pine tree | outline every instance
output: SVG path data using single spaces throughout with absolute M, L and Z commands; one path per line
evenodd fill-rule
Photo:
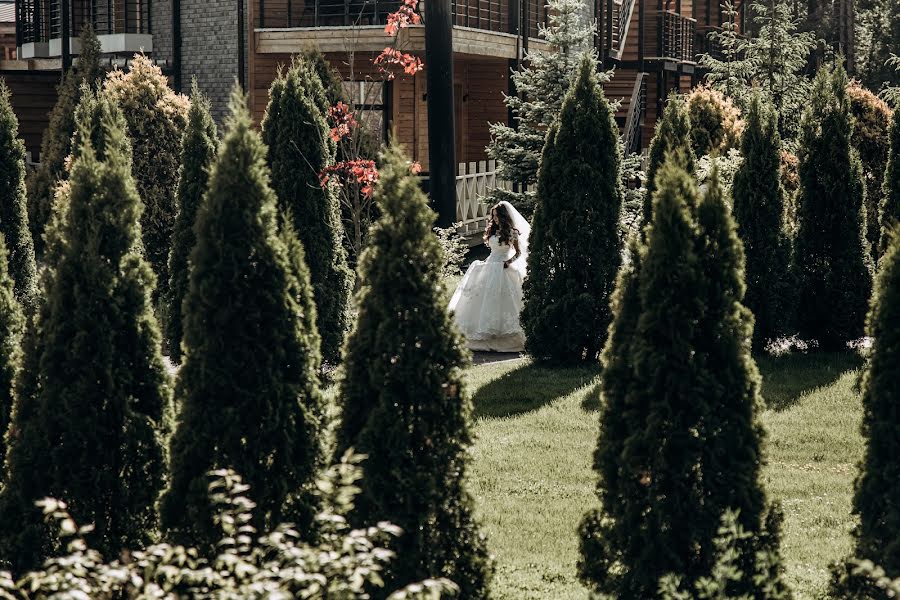
M 399 149 L 388 150 L 375 196 L 383 216 L 373 228 L 369 244 L 360 261 L 359 319 L 345 346 L 345 367 L 338 394 L 344 410 L 338 433 L 338 453 L 351 446 L 368 456 L 352 521 L 361 527 L 389 520 L 404 531 L 395 544 L 397 558 L 388 568 L 386 590 L 428 578 L 445 576 L 461 587 L 460 597 L 474 600 L 487 597 L 492 567 L 484 540 L 473 517 L 474 505 L 465 487 L 466 448 L 472 443 L 469 430 L 470 402 L 464 388 L 463 370 L 469 361 L 446 309 L 442 278 L 442 250 L 432 228 L 435 217 Z
M 491 193 L 491 202 L 507 200 L 527 215 L 532 211 L 536 200 L 535 186 L 538 180 L 539 165 L 547 131 L 559 115 L 563 101 L 575 78 L 583 55 L 587 55 L 596 63 L 596 56 L 591 49 L 596 31 L 594 24 L 585 13 L 585 4 L 579 0 L 548 0 L 547 5 L 548 26 L 538 31 L 548 47 L 527 52 L 521 68 L 512 72 L 511 77 L 516 93 L 505 97 L 505 102 L 513 117 L 515 126 L 499 123 L 490 124 L 491 142 L 487 149 L 488 156 L 497 161 L 498 177 L 521 186 L 518 192 L 496 189 Z M 610 78 L 610 73 L 603 73 L 598 76 L 605 82 Z
M 746 254 L 746 304 L 756 317 L 753 339 L 754 348 L 761 349 L 765 341 L 787 333 L 791 306 L 790 255 L 789 241 L 784 228 L 784 192 L 781 182 L 781 143 L 774 112 L 756 95 L 751 101 L 741 142 L 742 163 L 735 175 L 732 190 L 735 217 Z
M 0 233 L 0 440 L 4 440 L 8 428 L 13 402 L 13 387 L 14 379 L 19 370 L 21 361 L 21 352 L 20 345 L 25 323 L 20 306 L 14 295 L 14 282 L 7 269 L 8 257 L 4 236 Z M 5 454 L 5 443 L 0 443 L 0 453 Z M 2 470 L 3 456 L 0 456 L 0 470 Z
M 548 133 L 541 166 L 538 190 L 538 203 L 533 223 L 521 321 L 526 334 L 526 349 L 537 360 L 559 362 L 595 361 L 604 341 L 603 335 L 610 322 L 609 300 L 620 261 L 618 223 L 623 201 L 622 170 L 618 131 L 611 108 L 599 85 L 593 60 L 587 57 L 581 61 L 578 77 L 566 97 L 559 119 Z
M 878 217 L 880 229 L 879 234 L 879 249 L 878 256 L 882 256 L 887 250 L 890 239 L 890 233 L 900 220 L 900 110 L 895 110 L 892 116 L 890 130 L 890 148 L 887 161 L 887 165 L 883 181 L 882 199 L 879 206 Z
M 195 242 L 194 223 L 208 186 L 208 173 L 216 154 L 217 128 L 211 116 L 209 100 L 203 96 L 194 80 L 192 86 L 191 105 L 188 115 L 188 123 L 182 141 L 181 162 L 176 193 L 177 210 L 172 239 L 172 246 L 169 258 L 169 280 L 165 331 L 172 361 L 177 364 L 181 362 L 182 318 L 182 306 L 189 288 L 189 258 Z
M 61 238 L 52 242 L 59 259 L 43 280 L 45 301 L 41 303 L 31 332 L 26 336 L 23 375 L 17 383 L 8 441 L 6 485 L 0 493 L 0 554 L 17 573 L 38 566 L 46 557 L 60 550 L 55 532 L 51 535 L 35 502 L 46 496 L 64 498 L 75 521 L 95 525 L 87 540 L 106 557 L 118 556 L 121 550 L 146 544 L 157 527 L 154 505 L 165 474 L 164 436 L 170 421 L 170 386 L 159 349 L 160 338 L 149 300 L 154 276 L 139 251 L 141 203 L 131 175 L 131 158 L 122 115 L 107 98 L 84 95 L 79 116 L 90 110 L 100 115 L 103 144 L 92 144 L 91 118 L 79 119 L 78 152 L 71 170 L 66 200 L 67 214 L 59 222 Z
M 643 244 L 631 243 L 632 258 L 621 270 L 613 304 L 615 315 L 603 356 L 601 435 L 595 457 L 602 510 L 589 513 L 582 525 L 581 578 L 597 591 L 618 598 L 658 598 L 659 578 L 670 572 L 691 583 L 708 574 L 716 560 L 714 543 L 722 517 L 728 509 L 740 510 L 740 525 L 753 536 L 744 543 L 739 561 L 746 576 L 734 590 L 758 598 L 789 598 L 776 565 L 769 573 L 772 592 L 758 588 L 751 575 L 756 572 L 757 551 L 778 551 L 777 511 L 768 511 L 760 479 L 762 429 L 760 425 L 759 375 L 748 351 L 753 318 L 743 305 L 743 252 L 715 174 L 702 201 L 695 183 L 674 157 L 660 169 L 652 219 Z
M 207 493 L 210 469 L 233 468 L 253 490 L 257 505 L 255 526 L 264 531 L 284 521 L 295 522 L 303 534 L 310 535 L 316 504 L 310 489 L 322 461 L 321 439 L 323 404 L 317 374 L 319 369 L 318 338 L 309 313 L 309 278 L 296 244 L 286 245 L 278 232 L 275 194 L 270 186 L 264 146 L 252 124 L 245 99 L 236 86 L 231 99 L 231 113 L 210 177 L 206 199 L 199 209 L 195 226 L 196 242 L 191 255 L 190 286 L 184 305 L 184 358 L 176 388 L 181 410 L 171 447 L 171 480 L 159 506 L 165 534 L 178 543 L 191 543 L 209 551 L 218 538 Z
M 644 199 L 644 224 L 648 223 L 652 215 L 652 199 L 657 186 L 655 182 L 657 173 L 667 159 L 670 153 L 679 154 L 684 162 L 683 166 L 688 172 L 693 174 L 696 169 L 696 161 L 691 142 L 690 118 L 687 109 L 687 105 L 682 95 L 674 93 L 668 100 L 661 119 L 657 123 L 655 133 L 650 145 L 646 184 L 646 193 Z
M 4 81 L 0 81 L 0 234 L 6 239 L 8 254 L 8 270 L 15 283 L 15 294 L 18 301 L 26 308 L 31 308 L 36 298 L 36 270 L 33 244 L 28 224 L 27 203 L 25 180 L 25 148 L 18 132 L 18 121 L 10 103 L 10 92 Z
M 43 234 L 47 221 L 51 218 L 57 183 L 67 177 L 65 162 L 72 150 L 72 143 L 76 128 L 74 114 L 83 94 L 83 83 L 90 88 L 97 86 L 105 74 L 99 63 L 101 46 L 90 25 L 83 28 L 80 43 L 81 52 L 73 68 L 68 71 L 57 91 L 58 99 L 49 116 L 49 123 L 42 138 L 39 168 L 28 181 L 28 220 L 33 240 L 34 251 L 38 259 L 43 258 L 44 246 Z
M 312 281 L 318 317 L 317 325 L 322 339 L 322 357 L 326 363 L 336 364 L 340 356 L 340 349 L 350 322 L 350 297 L 353 285 L 353 273 L 349 270 L 342 242 L 342 232 L 337 195 L 333 185 L 320 185 L 319 174 L 334 161 L 335 149 L 324 114 L 324 92 L 318 77 L 308 64 L 299 59 L 273 83 L 269 105 L 262 125 L 264 142 L 268 145 L 268 160 L 280 210 L 293 215 L 295 229 L 304 247 Z
M 172 90 L 161 70 L 152 60 L 143 55 L 136 55 L 131 61 L 128 72 L 116 70 L 111 73 L 105 83 L 105 90 L 125 114 L 134 157 L 134 178 L 145 209 L 142 215 L 142 237 L 146 256 L 157 276 L 157 286 L 153 299 L 165 297 L 169 283 L 168 263 L 177 208 L 176 191 L 182 136 L 187 123 L 188 99 Z
M 860 160 L 850 143 L 851 127 L 846 74 L 842 67 L 824 67 L 816 77 L 809 105 L 802 118 L 799 176 L 801 185 L 797 200 L 799 228 L 796 243 L 796 267 L 799 284 L 798 323 L 801 335 L 806 339 L 817 339 L 823 349 L 842 350 L 847 342 L 861 337 L 872 283 L 864 224 L 864 189 Z

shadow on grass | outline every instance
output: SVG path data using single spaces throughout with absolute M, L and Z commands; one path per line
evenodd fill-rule
M 598 376 L 598 365 L 571 368 L 552 368 L 526 363 L 481 386 L 473 396 L 474 416 L 491 418 L 515 416 L 534 411 L 591 383 Z
M 793 406 L 804 393 L 832 384 L 848 371 L 860 368 L 863 364 L 863 359 L 858 353 L 849 351 L 831 353 L 823 352 L 804 354 L 789 354 L 781 357 L 763 356 L 756 357 L 762 377 L 762 394 L 768 408 L 778 411 L 783 411 Z

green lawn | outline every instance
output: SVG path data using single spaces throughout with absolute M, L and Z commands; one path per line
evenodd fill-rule
M 469 481 L 498 566 L 494 590 L 498 599 L 586 599 L 588 594 L 576 578 L 577 543 L 576 529 L 584 512 L 596 503 L 591 465 L 598 429 L 598 380 L 595 369 L 548 370 L 520 361 L 473 367 L 468 376 L 474 404 L 477 439 Z M 846 555 L 850 548 L 850 503 L 856 466 L 863 449 L 859 429 L 861 406 L 855 386 L 861 360 L 850 354 L 765 358 L 760 364 L 768 408 L 763 418 L 769 433 L 765 482 L 772 497 L 781 501 L 786 515 L 783 550 L 787 563 L 788 577 L 798 600 L 818 600 L 824 596 L 829 562 Z

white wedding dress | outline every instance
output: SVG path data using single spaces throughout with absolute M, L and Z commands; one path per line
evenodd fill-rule
M 520 233 L 513 232 L 514 239 L 508 244 L 501 244 L 498 235 L 493 235 L 488 241 L 491 252 L 487 260 L 473 262 L 456 289 L 449 306 L 458 328 L 465 335 L 469 350 L 512 353 L 524 351 L 525 336 L 520 324 L 519 317 L 522 307 L 522 292 L 527 256 L 527 236 L 530 231 L 527 222 L 510 206 L 506 209 L 512 211 L 514 224 Z M 515 251 L 512 245 L 517 238 L 521 256 L 504 269 L 504 262 L 514 256 Z

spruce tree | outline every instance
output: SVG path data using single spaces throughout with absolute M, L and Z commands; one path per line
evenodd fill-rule
M 566 97 L 558 120 L 548 133 L 540 170 L 538 201 L 533 223 L 521 321 L 526 337 L 526 349 L 536 360 L 568 363 L 595 360 L 605 340 L 604 334 L 610 321 L 609 299 L 620 262 L 618 222 L 623 201 L 622 170 L 618 133 L 613 113 L 599 85 L 593 60 L 586 57 L 581 62 L 578 77 Z
M 79 119 L 78 152 L 71 169 L 65 205 L 68 213 L 58 221 L 59 237 L 51 241 L 59 259 L 42 279 L 44 299 L 26 338 L 23 374 L 17 381 L 14 406 L 8 435 L 7 478 L 0 496 L 0 555 L 16 573 L 39 566 L 44 559 L 60 550 L 57 533 L 49 531 L 35 502 L 47 496 L 65 499 L 75 521 L 95 525 L 88 542 L 106 557 L 117 557 L 122 549 L 145 545 L 158 527 L 154 506 L 165 475 L 164 435 L 170 424 L 170 384 L 159 350 L 160 337 L 151 307 L 152 271 L 139 252 L 141 203 L 131 175 L 131 157 L 122 115 L 106 97 L 84 96 L 78 115 L 93 110 L 99 117 Z M 102 123 L 100 135 L 88 129 L 96 119 Z M 103 138 L 95 147 L 91 137 Z
M 105 74 L 99 63 L 101 47 L 92 27 L 88 25 L 82 31 L 80 42 L 81 51 L 72 69 L 66 72 L 63 81 L 57 89 L 57 100 L 49 116 L 49 124 L 43 135 L 41 146 L 39 168 L 27 181 L 28 221 L 32 236 L 36 257 L 41 260 L 44 250 L 43 232 L 47 222 L 51 218 L 57 183 L 67 177 L 65 166 L 66 160 L 72 150 L 73 137 L 76 131 L 75 111 L 84 92 L 83 84 L 87 84 L 89 89 L 97 86 Z
M 689 173 L 694 174 L 696 167 L 696 161 L 691 142 L 691 133 L 690 118 L 684 97 L 678 94 L 674 94 L 668 100 L 661 118 L 657 123 L 655 133 L 650 146 L 646 182 L 646 192 L 644 198 L 643 223 L 648 223 L 652 215 L 652 200 L 656 187 L 655 179 L 659 170 L 667 159 L 670 153 L 681 155 L 685 168 Z
M 752 343 L 757 350 L 761 349 L 766 341 L 787 333 L 791 306 L 790 255 L 789 241 L 784 228 L 784 192 L 781 182 L 781 142 L 774 112 L 756 95 L 750 103 L 741 142 L 742 162 L 734 178 L 732 190 L 735 217 L 746 254 L 746 304 L 756 317 Z
M 834 350 L 844 349 L 846 343 L 862 336 L 871 287 L 871 276 L 864 224 L 864 188 L 860 161 L 850 142 L 852 128 L 847 93 L 847 75 L 841 66 L 822 68 L 816 77 L 809 105 L 802 118 L 799 176 L 801 185 L 797 201 L 799 228 L 796 241 L 796 267 L 799 284 L 798 325 L 802 338 L 817 340 L 823 349 Z
M 216 154 L 217 129 L 210 113 L 209 99 L 203 96 L 195 80 L 192 84 L 191 106 L 188 113 L 188 123 L 182 140 L 181 161 L 176 192 L 177 214 L 175 221 L 168 269 L 170 278 L 168 289 L 165 332 L 171 359 L 176 364 L 181 363 L 182 315 L 182 306 L 189 288 L 189 258 L 195 242 L 194 221 L 207 189 L 209 170 Z
M 7 249 L 8 270 L 15 283 L 15 296 L 25 308 L 30 308 L 35 300 L 36 292 L 36 270 L 33 243 L 28 223 L 27 202 L 25 183 L 25 148 L 18 132 L 18 121 L 10 103 L 10 92 L 4 81 L 0 81 L 0 234 L 6 239 Z
M 286 520 L 296 523 L 303 535 L 310 535 L 316 507 L 311 488 L 322 461 L 323 402 L 317 374 L 319 369 L 318 338 L 309 314 L 309 277 L 295 243 L 287 246 L 278 232 L 275 194 L 270 186 L 264 146 L 251 121 L 245 98 L 236 86 L 231 98 L 231 114 L 210 175 L 207 196 L 199 209 L 195 226 L 196 242 L 191 255 L 190 284 L 184 307 L 183 362 L 175 391 L 181 410 L 171 446 L 171 482 L 159 504 L 164 533 L 175 542 L 192 544 L 209 551 L 219 538 L 208 498 L 209 470 L 231 468 L 254 490 L 256 526 L 265 531 Z
M 318 318 L 317 324 L 322 340 L 322 357 L 326 363 L 336 364 L 340 356 L 340 349 L 350 322 L 350 297 L 353 285 L 353 274 L 348 268 L 346 255 L 342 242 L 342 230 L 337 195 L 333 185 L 320 185 L 320 173 L 335 160 L 335 149 L 324 114 L 325 94 L 318 76 L 305 61 L 298 60 L 273 83 L 269 105 L 262 124 L 263 138 L 268 147 L 268 160 L 272 173 L 272 180 L 281 212 L 293 214 L 293 225 L 304 248 L 313 286 Z
M 712 178 L 706 196 L 700 201 L 696 184 L 674 156 L 660 170 L 652 220 L 642 245 L 632 242 L 632 258 L 621 270 L 613 304 L 615 316 L 603 354 L 601 435 L 595 457 L 602 510 L 589 513 L 582 525 L 581 578 L 596 591 L 618 598 L 658 598 L 659 578 L 672 571 L 689 583 L 709 574 L 716 559 L 714 542 L 722 516 L 729 509 L 740 510 L 740 524 L 752 535 L 739 551 L 745 577 L 734 590 L 754 598 L 788 598 L 777 567 L 770 570 L 770 593 L 753 581 L 758 551 L 778 551 L 777 518 L 769 518 L 760 478 L 762 429 L 760 425 L 759 375 L 748 351 L 753 317 L 741 304 L 743 292 L 743 252 L 716 176 Z
M 13 383 L 21 364 L 21 351 L 20 346 L 25 323 L 20 306 L 15 297 L 14 288 L 15 284 L 7 269 L 8 255 L 4 238 L 0 233 L 0 441 L 0 453 L 5 454 L 5 435 L 8 429 L 13 402 Z M 0 470 L 2 470 L 3 459 L 0 455 Z
M 878 256 L 883 256 L 890 242 L 890 233 L 900 220 L 900 110 L 895 110 L 892 116 L 890 130 L 890 147 L 883 182 L 882 196 L 878 211 L 879 231 L 879 249 Z
M 470 403 L 464 385 L 463 370 L 468 364 L 467 354 L 447 312 L 442 273 L 442 249 L 432 229 L 435 217 L 399 149 L 387 151 L 376 195 L 383 217 L 373 226 L 370 241 L 360 260 L 359 317 L 345 347 L 345 366 L 338 393 L 343 409 L 338 435 L 338 453 L 350 447 L 368 456 L 352 521 L 355 526 L 368 526 L 384 520 L 398 525 L 403 532 L 393 547 L 398 555 L 388 568 L 386 590 L 428 578 L 447 577 L 461 587 L 460 597 L 474 600 L 487 597 L 492 567 L 484 540 L 475 521 L 473 502 L 465 486 L 466 450 L 472 441 L 469 429 Z M 376 598 L 386 595 L 379 589 Z

